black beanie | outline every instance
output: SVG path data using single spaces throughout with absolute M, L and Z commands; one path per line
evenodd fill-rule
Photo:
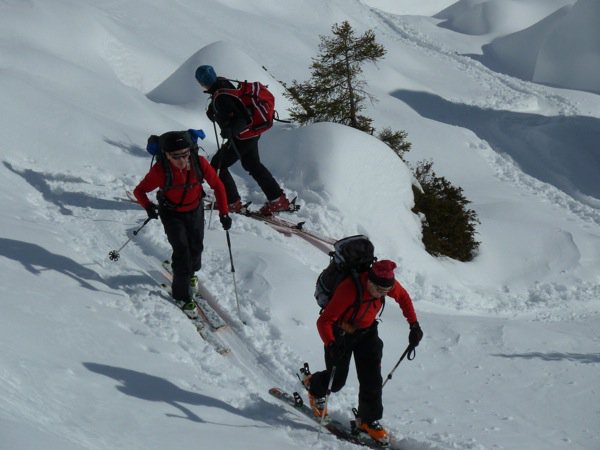
M 190 143 L 184 134 L 184 132 L 174 131 L 169 132 L 165 133 L 161 136 L 162 140 L 162 147 L 165 152 L 174 152 L 180 150 L 185 149 L 190 147 Z

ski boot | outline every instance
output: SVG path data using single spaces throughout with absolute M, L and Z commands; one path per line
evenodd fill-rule
M 176 305 L 191 319 L 195 319 L 199 317 L 197 305 L 196 304 L 193 300 L 187 301 L 178 300 L 177 302 L 176 300 Z
M 309 368 L 308 363 L 305 363 L 303 367 L 300 369 L 300 373 L 298 376 L 306 389 L 308 394 L 309 402 L 311 408 L 315 417 L 327 419 L 328 415 L 325 397 L 317 397 L 312 394 L 310 390 L 311 379 L 312 375 Z
M 240 199 L 239 199 L 234 202 L 229 204 L 228 207 L 230 213 L 241 213 L 242 211 L 242 204 Z
M 356 408 L 353 408 L 353 412 L 355 416 L 355 420 L 351 422 L 351 426 L 353 434 L 365 433 L 366 434 L 382 448 L 386 448 L 390 446 L 390 440 L 389 435 L 385 429 L 381 425 L 378 420 L 367 422 L 362 421 L 358 415 Z
M 269 216 L 276 212 L 285 211 L 290 211 L 290 203 L 285 194 L 282 194 L 276 199 L 268 202 L 264 204 L 262 208 L 260 208 L 259 213 L 265 216 Z

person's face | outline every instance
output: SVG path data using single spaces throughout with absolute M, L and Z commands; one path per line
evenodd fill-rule
M 189 159 L 190 153 L 190 147 L 185 149 L 181 149 L 174 152 L 166 152 L 167 157 L 176 167 L 180 169 L 184 169 L 187 165 Z
M 391 287 L 385 287 L 379 286 L 372 282 L 373 281 L 368 280 L 367 283 L 367 290 L 370 295 L 375 298 L 378 298 L 386 295 L 391 289 Z

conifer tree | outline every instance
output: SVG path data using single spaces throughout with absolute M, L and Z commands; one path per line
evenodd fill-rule
M 285 95 L 295 103 L 290 111 L 291 117 L 302 124 L 323 121 L 330 121 L 347 125 L 372 134 L 371 119 L 360 114 L 364 107 L 364 100 L 370 95 L 364 90 L 365 82 L 360 78 L 363 63 L 376 61 L 384 56 L 386 52 L 383 46 L 376 42 L 372 29 L 357 37 L 349 23 L 345 21 L 340 24 L 335 24 L 332 28 L 333 37 L 321 36 L 320 53 L 311 63 L 311 79 L 299 84 L 295 79 Z
M 422 191 L 413 185 L 413 190 L 415 201 L 413 212 L 424 215 L 422 223 L 423 234 L 422 239 L 427 252 L 435 256 L 446 256 L 463 262 L 470 261 L 475 257 L 480 243 L 475 238 L 476 231 L 475 226 L 479 221 L 475 212 L 467 207 L 470 202 L 464 197 L 462 188 L 453 186 L 446 178 L 437 176 L 432 169 L 433 164 L 430 160 L 419 163 L 414 175 L 421 185 Z
M 343 124 L 371 134 L 375 133 L 371 118 L 361 115 L 365 98 L 374 99 L 364 90 L 365 82 L 360 78 L 363 62 L 375 62 L 386 54 L 385 49 L 375 41 L 374 33 L 370 30 L 357 38 L 348 22 L 332 26 L 333 37 L 322 36 L 318 56 L 312 59 L 310 80 L 300 83 L 294 80 L 291 86 L 283 84 L 286 89 L 285 95 L 293 102 L 290 111 L 292 119 L 302 124 L 325 121 Z M 413 186 L 415 205 L 412 211 L 423 216 L 423 240 L 426 250 L 434 256 L 446 256 L 462 261 L 471 261 L 475 256 L 480 243 L 475 240 L 475 225 L 479 222 L 475 212 L 467 207 L 469 201 L 464 197 L 462 188 L 453 186 L 449 181 L 433 172 L 431 162 L 423 162 L 416 168 L 415 175 L 421 187 Z M 404 154 L 412 148 L 405 131 L 395 131 L 388 127 L 380 131 L 376 136 L 404 161 Z
M 406 140 L 408 134 L 404 131 L 394 131 L 390 128 L 386 127 L 378 133 L 377 137 L 389 147 L 405 162 L 404 158 L 404 154 L 408 152 L 413 144 Z

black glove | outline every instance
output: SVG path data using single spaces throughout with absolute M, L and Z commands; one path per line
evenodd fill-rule
M 415 347 L 418 346 L 423 336 L 423 332 L 420 327 L 419 323 L 416 321 L 410 325 L 410 330 L 408 339 L 411 347 Z
M 227 214 L 225 215 L 221 215 L 220 217 L 220 221 L 224 230 L 227 231 L 231 228 L 232 222 L 232 221 L 231 217 Z
M 145 209 L 147 213 L 149 219 L 158 219 L 159 217 L 158 211 L 158 207 L 156 204 L 152 203 L 146 208 Z
M 220 134 L 223 139 L 231 139 L 233 138 L 233 134 L 231 128 L 229 127 L 225 127 L 221 129 Z
M 342 357 L 344 353 L 344 349 L 343 345 L 342 345 L 336 341 L 332 341 L 334 342 L 329 343 L 326 348 L 326 353 L 327 355 L 333 363 L 336 363 Z

